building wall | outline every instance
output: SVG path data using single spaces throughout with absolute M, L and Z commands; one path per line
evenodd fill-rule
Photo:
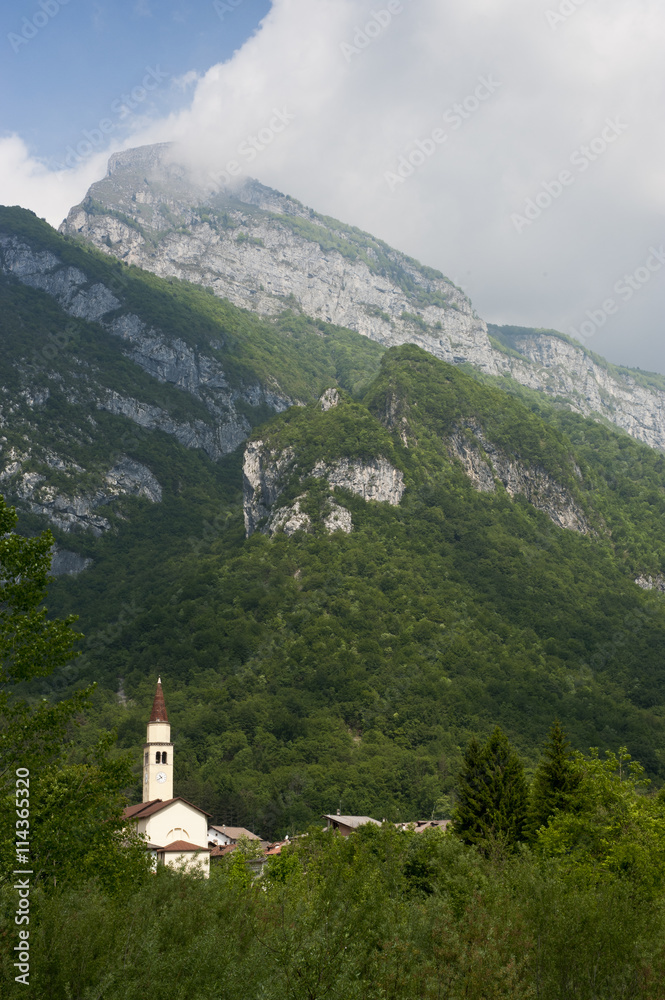
M 208 827 L 207 836 L 208 842 L 215 842 L 219 844 L 219 846 L 224 846 L 236 842 L 225 833 L 213 829 Z
M 149 723 L 147 727 L 147 741 L 144 747 L 143 772 L 144 776 L 143 789 L 143 801 L 152 801 L 158 798 L 165 800 L 173 798 L 173 769 L 174 755 L 173 746 L 170 740 L 170 723 Z M 162 782 L 157 781 L 157 774 L 164 774 L 167 779 Z M 161 758 L 165 752 L 167 757 L 166 764 L 162 763 Z M 160 756 L 160 762 L 155 761 L 158 752 Z
M 149 842 L 161 846 L 165 846 L 177 840 L 184 840 L 202 847 L 207 847 L 207 816 L 193 807 L 181 801 L 175 801 L 151 816 L 138 820 L 137 826 L 140 833 L 145 833 Z
M 197 870 L 203 873 L 204 877 L 209 877 L 210 869 L 210 859 L 208 851 L 199 854 L 187 853 L 178 854 L 170 852 L 159 856 L 164 859 L 163 863 L 171 867 L 182 869 L 186 869 L 193 872 Z

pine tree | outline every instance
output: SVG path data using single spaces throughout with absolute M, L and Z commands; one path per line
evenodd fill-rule
M 497 727 L 482 748 L 474 738 L 468 746 L 458 788 L 459 800 L 454 820 L 454 829 L 464 842 L 487 848 L 490 844 L 499 842 L 512 849 L 524 837 L 527 815 L 528 793 L 522 764 L 501 729 Z
M 483 833 L 478 818 L 483 815 L 486 803 L 486 775 L 484 766 L 482 748 L 474 736 L 469 743 L 465 755 L 463 768 L 458 785 L 458 802 L 454 815 L 454 830 L 467 843 L 476 844 L 483 839 Z
M 575 793 L 581 783 L 581 774 L 575 765 L 568 740 L 558 720 L 555 720 L 544 748 L 543 758 L 535 774 L 531 792 L 531 799 L 529 809 L 528 830 L 530 839 L 535 839 L 538 829 L 547 824 L 548 820 L 558 811 L 569 811 L 573 805 Z

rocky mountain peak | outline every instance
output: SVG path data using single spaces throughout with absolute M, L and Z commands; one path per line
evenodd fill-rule
M 449 363 L 472 366 L 488 376 L 506 376 L 582 414 L 614 424 L 648 445 L 665 450 L 665 377 L 633 372 L 610 365 L 577 343 L 553 331 L 490 327 L 476 314 L 468 297 L 439 271 L 426 267 L 359 229 L 313 211 L 294 198 L 246 178 L 230 188 L 217 185 L 213 173 L 204 181 L 194 178 L 174 160 L 172 144 L 164 143 L 113 154 L 106 177 L 92 185 L 85 199 L 71 210 L 61 227 L 62 233 L 83 237 L 105 253 L 165 277 L 177 277 L 205 286 L 218 296 L 263 315 L 274 316 L 289 310 L 356 331 L 387 347 L 411 342 Z

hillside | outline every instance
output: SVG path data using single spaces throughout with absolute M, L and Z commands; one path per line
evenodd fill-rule
M 178 164 L 168 143 L 124 151 L 111 156 L 107 176 L 92 185 L 82 203 L 70 210 L 60 232 L 87 241 L 106 254 L 164 277 L 171 276 L 205 286 L 216 295 L 264 316 L 280 315 L 286 305 L 304 315 L 350 328 L 386 347 L 413 342 L 443 361 L 534 390 L 558 405 L 616 426 L 651 446 L 665 449 L 665 387 L 662 376 L 609 365 L 582 345 L 554 331 L 509 327 L 490 327 L 477 315 L 468 297 L 446 277 L 356 227 L 321 214 L 251 178 L 225 188 L 214 174 L 194 178 Z
M 288 310 L 263 318 L 180 281 L 161 279 L 57 234 L 26 211 L 4 209 L 0 215 L 2 321 L 2 490 L 20 511 L 23 532 L 52 526 L 59 549 L 50 603 L 53 613 L 80 613 L 85 655 L 31 693 L 56 697 L 94 678 L 99 685 L 85 739 L 116 726 L 121 746 L 140 748 L 156 673 L 164 678 L 178 759 L 176 791 L 206 807 L 221 821 L 244 823 L 271 835 L 297 829 L 331 808 L 403 819 L 447 813 L 464 744 L 500 721 L 528 762 L 557 714 L 577 747 L 626 745 L 659 782 L 664 777 L 665 457 L 619 431 L 549 404 L 545 396 L 514 396 L 410 344 L 386 349 L 364 336 Z

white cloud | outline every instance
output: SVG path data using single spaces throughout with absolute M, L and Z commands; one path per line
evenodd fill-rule
M 661 125 L 665 78 L 660 40 L 665 29 L 665 10 L 654 1 L 587 0 L 555 27 L 548 24 L 547 11 L 558 11 L 562 0 L 411 0 L 383 26 L 372 27 L 365 47 L 359 34 L 388 0 L 276 0 L 257 33 L 225 64 L 213 67 L 197 81 L 190 106 L 134 136 L 133 144 L 176 138 L 182 155 L 203 176 L 235 160 L 251 174 L 323 211 L 366 229 L 455 278 L 469 292 L 481 316 L 498 321 L 568 328 L 582 323 L 586 312 L 608 297 L 621 274 L 633 272 L 663 239 L 665 141 Z M 615 360 L 665 370 L 660 334 L 665 296 L 665 277 L 658 274 L 599 329 L 589 346 Z M 14 198 L 56 223 L 96 175 L 101 155 L 54 182 L 15 137 L 0 141 L 0 180 Z M 392 192 L 384 175 L 439 126 L 448 139 Z M 511 218 L 567 168 L 575 180 L 519 234 Z M 570 155 L 600 136 L 608 118 L 625 122 L 628 128 L 583 170 L 571 164 Z M 444 111 L 472 96 L 480 77 L 491 75 L 502 85 L 455 129 Z M 253 159 L 239 151 L 244 140 L 269 126 L 275 108 L 294 117 Z
M 199 74 L 194 70 L 190 70 L 181 76 L 174 79 L 173 81 L 174 85 L 178 87 L 182 90 L 185 90 L 197 83 L 200 78 Z
M 104 153 L 93 155 L 74 169 L 52 170 L 43 162 L 31 156 L 26 144 L 19 136 L 11 135 L 0 138 L 0 189 L 2 193 L 2 203 L 8 205 L 19 205 L 30 209 L 53 225 L 58 225 L 66 215 L 70 207 L 80 201 L 88 186 L 105 173 L 108 156 Z

